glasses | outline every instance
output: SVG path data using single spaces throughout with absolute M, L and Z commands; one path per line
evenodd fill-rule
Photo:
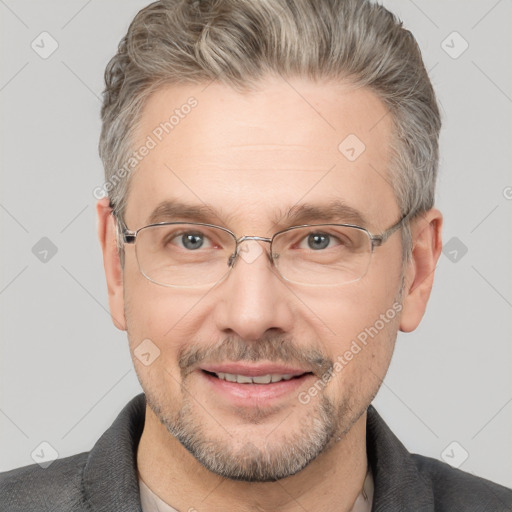
M 270 243 L 270 249 L 267 256 L 281 277 L 287 281 L 302 285 L 325 286 L 341 285 L 357 281 L 367 273 L 373 251 L 399 229 L 407 215 L 404 215 L 397 223 L 377 236 L 362 227 L 349 224 L 323 224 L 294 226 L 275 233 L 271 238 L 255 236 L 244 236 L 239 238 L 227 228 L 210 224 L 200 223 L 166 222 L 145 226 L 135 231 L 124 228 L 121 233 L 124 244 L 134 244 L 137 262 L 141 273 L 150 281 L 162 286 L 190 288 L 215 284 L 224 278 L 233 267 L 240 256 L 249 264 L 263 252 L 260 245 L 248 252 L 240 247 L 245 242 L 250 241 Z

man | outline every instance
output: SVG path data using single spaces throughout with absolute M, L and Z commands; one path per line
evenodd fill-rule
M 212 510 L 279 511 L 512 510 L 512 491 L 428 458 L 409 454 L 370 405 L 388 369 L 398 329 L 408 333 L 417 327 L 425 311 L 441 246 L 442 213 L 433 208 L 440 122 L 435 96 L 412 35 L 384 8 L 363 0 L 273 0 L 226 0 L 215 2 L 159 1 L 139 12 L 107 69 L 100 146 L 109 197 L 98 201 L 99 236 L 103 254 L 112 320 L 118 328 L 127 331 L 133 360 L 144 394 L 132 400 L 90 452 L 55 461 L 46 471 L 34 465 L 4 473 L 0 481 L 2 511 L 208 511 Z

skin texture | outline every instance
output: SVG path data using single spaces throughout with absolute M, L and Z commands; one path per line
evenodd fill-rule
M 366 472 L 366 411 L 388 369 L 398 330 L 413 331 L 423 316 L 433 281 L 433 273 L 441 248 L 441 214 L 434 208 L 412 221 L 413 247 L 412 259 L 403 270 L 400 230 L 374 252 L 367 274 L 358 282 L 326 288 L 301 286 L 284 281 L 276 273 L 266 255 L 268 243 L 254 261 L 239 259 L 226 278 L 215 286 L 190 289 L 167 288 L 148 281 L 139 271 L 133 245 L 125 245 L 125 265 L 121 266 L 115 243 L 115 222 L 105 199 L 97 207 L 111 313 L 116 327 L 127 331 L 135 368 L 149 403 L 137 458 L 140 476 L 153 491 L 176 509 L 242 511 L 349 510 L 362 487 Z M 193 96 L 199 104 L 141 160 L 131 177 L 125 221 L 131 231 L 147 225 L 152 210 L 163 200 L 176 200 L 211 209 L 211 222 L 228 228 L 238 235 L 268 236 L 288 225 L 285 213 L 294 206 L 306 203 L 323 206 L 337 199 L 358 210 L 366 218 L 365 228 L 377 235 L 401 218 L 387 172 L 392 123 L 383 104 L 372 92 L 340 83 L 316 83 L 303 79 L 284 80 L 267 77 L 254 92 L 240 93 L 220 84 L 166 86 L 153 94 L 144 110 L 135 143 L 138 148 L 161 122 Z M 281 398 L 235 406 L 228 398 L 213 391 L 200 368 L 203 364 L 236 360 L 242 350 L 259 363 L 285 362 L 313 372 L 297 389 Z M 354 339 L 394 307 L 400 311 L 306 404 L 298 400 L 299 392 L 307 392 L 333 362 L 349 349 Z M 355 134 L 367 147 L 352 163 L 337 148 L 349 134 Z M 146 367 L 132 353 L 147 338 L 160 349 L 160 356 Z M 319 355 L 323 364 L 315 366 L 310 354 Z M 308 223 L 321 223 L 326 219 L 313 217 Z

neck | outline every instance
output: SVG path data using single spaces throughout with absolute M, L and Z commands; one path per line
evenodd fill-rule
M 323 510 L 327 512 L 337 512 L 350 511 L 355 500 L 362 489 L 367 470 L 366 441 L 366 412 L 361 416 L 346 435 L 338 441 L 333 441 L 327 449 L 299 473 L 275 482 L 255 483 L 230 480 L 216 475 L 205 468 L 169 433 L 150 409 L 146 406 L 146 421 L 137 452 L 137 463 L 139 475 L 149 488 L 164 501 L 178 510 L 199 510 L 203 512 L 218 510 L 244 512 L 262 512 L 279 510 L 283 512 L 302 512 L 306 510 Z

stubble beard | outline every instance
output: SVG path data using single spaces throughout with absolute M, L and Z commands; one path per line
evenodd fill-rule
M 287 418 L 263 439 L 242 441 L 232 438 L 229 432 L 212 419 L 213 426 L 219 433 L 212 433 L 207 421 L 200 417 L 202 409 L 195 401 L 186 394 L 181 407 L 175 415 L 165 411 L 154 400 L 153 394 L 148 390 L 146 394 L 147 402 L 155 415 L 166 428 L 205 468 L 218 475 L 228 479 L 249 482 L 267 482 L 274 481 L 294 475 L 303 469 L 344 435 L 360 415 L 355 418 L 347 403 L 337 406 L 324 394 L 316 401 L 314 412 L 311 409 L 312 402 L 308 406 L 298 405 L 305 408 L 299 426 L 292 434 L 283 434 L 287 426 Z
M 300 408 L 304 408 L 298 420 L 299 425 L 293 433 L 286 433 L 287 417 L 262 440 L 246 441 L 234 439 L 226 428 L 208 414 L 187 389 L 188 378 L 192 373 L 187 369 L 207 356 L 208 351 L 195 350 L 180 359 L 181 374 L 181 407 L 174 413 L 176 397 L 169 397 L 159 392 L 157 387 L 137 371 L 138 378 L 145 392 L 147 403 L 155 415 L 170 434 L 178 440 L 195 459 L 211 472 L 227 479 L 249 482 L 271 482 L 291 476 L 301 471 L 320 455 L 331 449 L 334 444 L 342 439 L 365 412 L 377 393 L 382 381 L 377 379 L 366 393 L 367 397 L 360 397 L 362 389 L 345 389 L 344 397 L 338 404 L 324 392 L 320 392 L 308 405 L 296 404 Z M 290 349 L 286 339 L 280 339 L 278 344 L 270 338 L 263 340 L 261 344 L 247 345 L 242 342 L 223 345 L 212 353 L 220 355 L 225 346 L 224 355 L 231 355 L 227 359 L 256 361 L 260 359 L 291 361 L 301 359 L 298 349 Z M 266 408 L 249 412 L 238 411 L 247 424 L 258 425 L 271 415 Z M 387 333 L 382 333 L 387 339 L 373 341 L 386 344 L 396 338 L 396 329 L 392 327 Z M 317 357 L 318 364 L 326 371 L 326 363 L 331 367 L 334 362 Z M 312 364 L 319 352 L 311 351 L 307 359 Z M 395 300 L 401 301 L 401 289 Z M 257 347 L 256 351 L 249 347 Z

